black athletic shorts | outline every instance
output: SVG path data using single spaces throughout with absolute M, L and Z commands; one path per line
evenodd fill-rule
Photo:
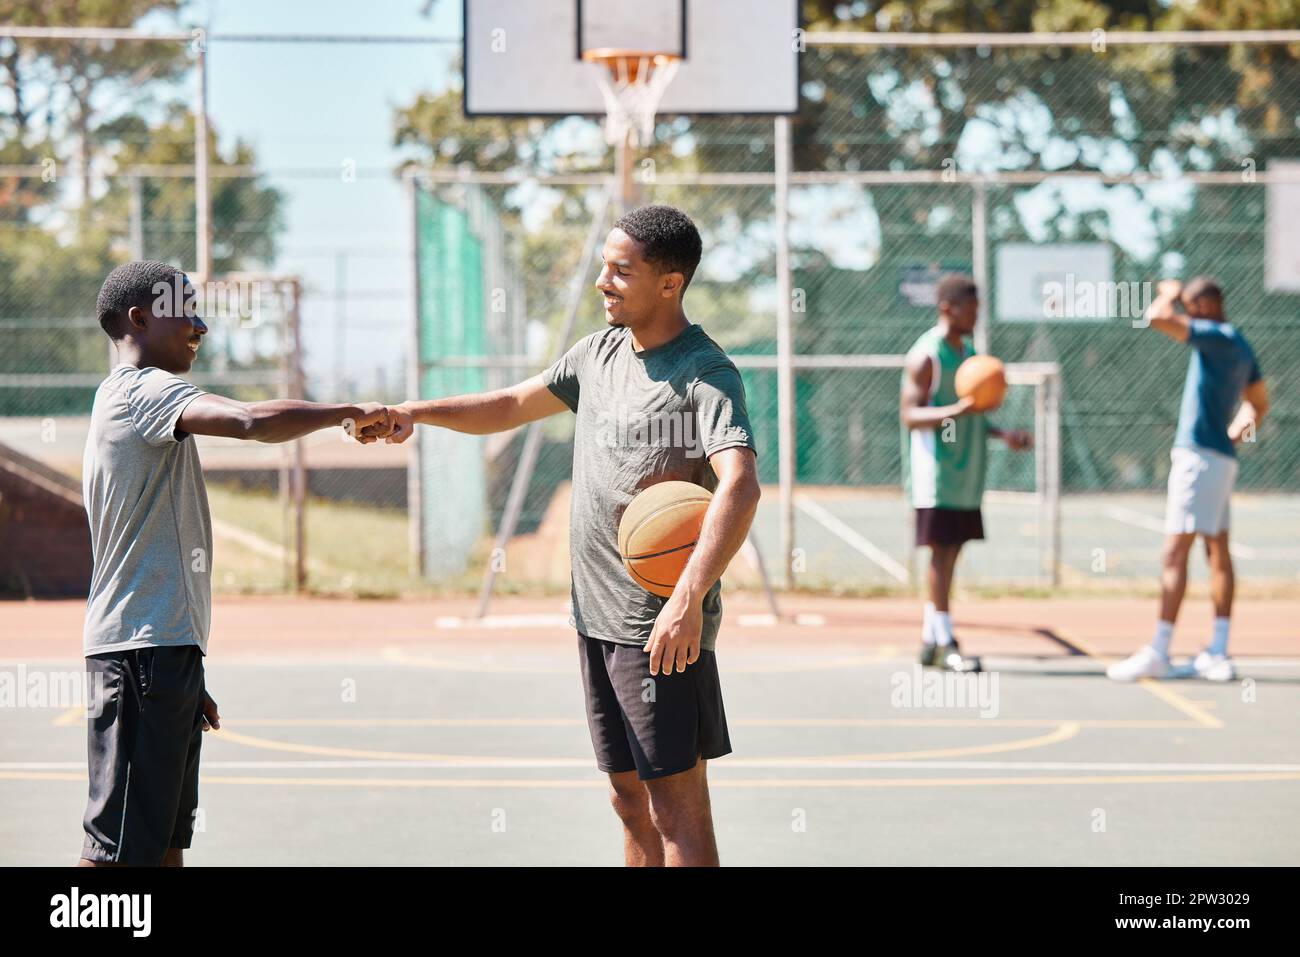
M 947 545 L 961 545 L 968 541 L 984 539 L 981 510 L 976 509 L 916 508 L 915 545 L 920 546 Z
M 727 727 L 715 654 L 702 650 L 697 661 L 680 673 L 650 675 L 649 656 L 641 646 L 626 645 L 577 635 L 589 727 L 599 769 L 609 774 L 636 770 L 641 780 L 663 777 L 692 769 L 700 758 L 711 759 L 728 754 L 732 750 Z
M 90 707 L 88 726 L 89 797 L 84 822 L 83 859 L 144 866 L 161 864 L 168 848 L 190 848 L 198 796 L 199 759 L 202 735 L 204 692 L 203 656 L 198 646 L 185 645 L 112 652 L 86 657 Z

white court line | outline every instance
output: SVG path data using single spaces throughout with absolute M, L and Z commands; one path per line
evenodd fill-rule
M 1103 514 L 1116 521 L 1157 533 L 1163 536 L 1166 532 L 1163 520 L 1122 506 L 1111 505 L 1103 508 Z M 1258 558 L 1258 554 L 1255 548 L 1230 540 L 1229 545 L 1230 554 L 1234 557 L 1250 560 Z
M 905 583 L 909 580 L 908 570 L 884 551 L 825 509 L 801 495 L 795 495 L 794 504 L 802 511 L 821 524 L 882 569 L 897 581 Z
M 567 614 L 532 613 L 534 614 L 511 614 L 487 615 L 482 618 L 469 618 L 458 616 L 442 616 L 435 618 L 434 627 L 451 629 L 466 628 L 509 629 L 535 627 L 569 627 L 571 617 Z
M 733 768 L 758 768 L 788 770 L 816 768 L 831 769 L 941 770 L 1064 771 L 1201 772 L 1300 772 L 1300 764 L 1121 762 L 947 761 L 809 759 L 742 759 L 729 757 L 711 763 L 710 770 Z M 593 759 L 534 759 L 520 758 L 495 761 L 365 760 L 245 761 L 203 760 L 200 765 L 205 769 L 285 770 L 370 769 L 515 769 L 594 768 Z M 86 770 L 86 762 L 0 762 L 0 771 Z
M 766 627 L 775 626 L 788 623 L 769 613 L 755 613 L 751 614 L 738 614 L 736 623 L 741 627 Z M 798 613 L 794 616 L 793 623 L 800 626 L 817 627 L 825 625 L 826 621 L 824 616 L 816 613 Z
M 305 662 L 302 658 L 275 656 L 222 660 L 219 655 L 204 667 L 264 669 L 270 667 L 301 668 L 333 668 L 345 665 L 382 667 L 391 663 L 381 654 L 358 654 L 340 658 L 320 657 Z M 1016 665 L 1013 670 L 1036 676 L 1039 672 L 1024 667 L 1028 659 L 1039 662 L 1044 669 L 1077 668 L 1082 675 L 1095 673 L 1099 665 L 1083 657 L 1034 657 L 1009 655 L 983 655 L 984 662 L 998 661 Z M 84 658 L 64 659 L 30 659 L 0 658 L 0 669 L 22 666 L 29 668 L 57 668 L 61 666 L 66 670 L 79 670 L 77 666 L 84 664 Z M 1249 656 L 1239 656 L 1232 659 L 1238 666 L 1248 669 L 1300 669 L 1300 658 L 1253 658 Z M 795 625 L 818 627 L 826 625 L 824 616 L 800 613 L 795 616 Z M 913 661 L 914 655 L 895 653 L 873 659 L 873 663 L 885 664 Z M 744 621 L 747 616 L 738 615 L 737 624 L 743 627 L 765 626 L 776 622 L 769 622 L 766 615 L 754 616 L 764 620 Z M 747 653 L 731 650 L 728 655 L 729 664 L 742 665 L 751 659 Z M 38 708 L 34 707 L 12 708 L 0 707 L 0 715 L 17 711 L 59 711 L 59 707 Z M 569 657 L 558 655 L 551 659 L 534 663 L 568 666 Z

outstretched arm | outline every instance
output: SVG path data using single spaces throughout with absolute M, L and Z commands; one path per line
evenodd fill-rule
M 746 447 L 732 447 L 717 452 L 708 459 L 719 481 L 704 519 L 698 542 L 670 597 L 661 609 L 645 649 L 650 656 L 649 667 L 651 675 L 662 673 L 682 672 L 699 658 L 703 620 L 702 603 L 705 595 L 722 574 L 747 537 L 761 495 L 754 451 Z
M 508 388 L 482 393 L 473 393 L 432 400 L 411 400 L 391 408 L 393 432 L 386 435 L 381 428 L 376 428 L 361 436 L 361 442 L 371 442 L 383 437 L 389 443 L 402 443 L 411 436 L 416 423 L 437 426 L 468 434 L 485 434 L 509 430 L 532 421 L 569 410 L 568 406 L 547 387 L 540 374 Z
M 178 432 L 234 438 L 273 443 L 288 441 L 325 428 L 343 425 L 353 436 L 359 436 L 360 430 L 369 426 L 383 426 L 389 419 L 384 405 L 373 403 L 361 405 L 325 404 L 296 400 L 276 400 L 246 403 L 211 394 L 204 394 L 190 402 L 183 411 L 176 426 Z

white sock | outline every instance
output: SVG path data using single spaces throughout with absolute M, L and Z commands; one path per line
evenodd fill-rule
M 1172 622 L 1160 620 L 1157 624 L 1155 634 L 1151 642 L 1151 647 L 1163 656 L 1168 658 L 1169 648 L 1172 637 L 1174 626 Z
M 1211 654 L 1226 656 L 1229 637 L 1230 618 L 1226 617 L 1216 617 L 1214 621 L 1211 644 L 1209 650 Z
M 925 644 L 930 645 L 935 644 L 935 603 L 931 602 L 926 602 L 926 614 L 920 623 L 920 638 Z
M 954 640 L 950 613 L 934 611 L 934 634 L 936 643 L 941 646 L 952 644 Z

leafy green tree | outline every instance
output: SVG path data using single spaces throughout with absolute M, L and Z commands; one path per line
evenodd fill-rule
M 174 42 L 0 39 L 0 168 L 0 223 L 0 328 L 6 336 L 6 349 L 0 351 L 0 373 L 96 373 L 104 369 L 108 349 L 93 320 L 93 303 L 105 273 L 130 256 L 131 178 L 124 174 L 143 166 L 192 167 L 194 160 L 193 118 L 186 107 L 190 85 L 181 82 L 192 65 L 189 45 Z M 274 260 L 276 238 L 282 228 L 282 195 L 258 177 L 214 175 L 211 180 L 215 273 L 268 267 Z M 145 256 L 188 265 L 194 262 L 194 186 L 192 176 L 175 176 L 162 169 L 139 179 Z M 0 22 L 37 26 L 128 26 L 148 16 L 177 20 L 185 4 L 179 0 L 0 0 Z M 0 414 L 46 414 L 85 411 L 91 390 L 70 386 L 66 388 L 0 389 Z M 252 146 L 238 142 L 224 147 L 215 128 L 210 131 L 209 168 L 218 175 L 223 167 L 256 167 Z

